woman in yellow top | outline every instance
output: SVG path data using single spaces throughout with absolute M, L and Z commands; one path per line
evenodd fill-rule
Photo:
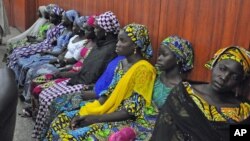
M 51 124 L 45 140 L 100 140 L 107 139 L 112 132 L 119 130 L 119 128 L 126 126 L 136 126 L 137 122 L 139 127 L 147 124 L 139 122 L 139 120 L 143 120 L 144 114 L 144 107 L 150 106 L 156 72 L 153 66 L 145 60 L 152 56 L 152 50 L 147 29 L 145 26 L 138 24 L 129 24 L 120 31 L 118 35 L 118 41 L 116 49 L 117 54 L 120 55 L 125 56 L 125 59 L 121 60 L 119 65 L 117 67 L 114 76 L 108 91 L 101 96 L 98 100 L 87 104 L 78 110 L 69 112 L 65 112 L 59 115 Z M 119 80 L 116 84 L 112 83 L 112 82 Z
M 235 97 L 235 88 L 237 88 L 245 77 L 250 73 L 250 59 L 249 52 L 243 48 L 236 46 L 232 46 L 218 50 L 214 56 L 205 66 L 212 70 L 212 74 L 211 81 L 208 83 L 193 84 L 185 82 L 180 84 L 172 90 L 158 117 L 153 134 L 151 139 L 152 141 L 171 140 L 181 141 L 185 140 L 198 141 L 228 141 L 230 132 L 229 127 L 230 124 L 239 124 L 250 123 L 250 104 L 245 101 Z

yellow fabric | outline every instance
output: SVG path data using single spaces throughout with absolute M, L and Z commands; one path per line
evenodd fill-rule
M 244 73 L 244 75 L 248 75 L 250 70 L 250 52 L 241 47 L 236 46 L 232 46 L 230 47 L 224 48 L 217 51 L 212 59 L 206 64 L 205 65 L 207 68 L 212 69 L 217 62 L 221 60 L 230 59 L 240 63 L 243 67 Z
M 132 66 L 124 75 L 119 81 L 114 90 L 109 97 L 106 102 L 102 105 L 96 99 L 94 102 L 86 104 L 85 106 L 81 107 L 79 113 L 81 116 L 88 115 L 99 115 L 107 113 L 111 113 L 115 111 L 121 103 L 123 100 L 128 98 L 135 92 L 143 96 L 143 97 L 146 101 L 146 105 L 148 106 L 151 104 L 151 100 L 156 72 L 155 68 L 148 62 L 144 60 L 141 60 Z
M 244 120 L 249 117 L 250 113 L 250 106 L 248 103 L 244 102 L 245 103 L 240 103 L 240 105 L 236 107 L 221 107 L 219 112 L 217 107 L 208 103 L 202 98 L 194 92 L 189 83 L 185 82 L 185 86 L 187 91 L 190 96 L 194 101 L 199 108 L 203 113 L 208 120 L 213 121 L 226 121 L 225 116 L 229 118 L 227 119 L 231 119 L 238 122 Z M 221 115 L 223 114 L 224 116 Z

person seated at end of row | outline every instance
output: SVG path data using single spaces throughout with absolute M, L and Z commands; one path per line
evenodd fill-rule
M 165 103 L 158 117 L 151 140 L 153 141 L 174 140 L 184 141 L 182 140 L 203 141 L 219 141 L 223 140 L 228 141 L 230 133 L 229 129 L 231 124 L 250 124 L 250 104 L 246 101 L 235 97 L 235 88 L 241 85 L 243 79 L 250 73 L 250 59 L 249 52 L 244 49 L 244 48 L 236 46 L 229 46 L 231 47 L 224 48 L 217 51 L 214 56 L 205 66 L 212 70 L 211 79 L 209 83 L 189 83 L 187 82 L 181 83 L 173 89 Z

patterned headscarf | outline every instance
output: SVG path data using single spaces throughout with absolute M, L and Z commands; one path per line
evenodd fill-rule
M 225 60 L 230 59 L 235 61 L 241 64 L 243 68 L 244 73 L 244 77 L 245 76 L 249 75 L 250 69 L 250 52 L 249 52 L 243 48 L 238 46 L 229 46 L 231 47 L 224 48 L 217 51 L 212 59 L 205 64 L 205 67 L 212 69 L 216 64 L 218 62 L 222 60 Z
M 96 20 L 98 25 L 107 32 L 111 32 L 115 34 L 118 34 L 120 27 L 119 21 L 118 20 L 114 14 L 113 12 L 109 11 L 107 12 L 106 12 L 98 16 Z
M 55 4 L 50 4 L 46 6 L 46 11 L 50 13 L 52 9 L 56 6 L 59 6 Z
M 180 68 L 182 72 L 185 72 L 192 69 L 193 67 L 193 57 L 194 57 L 193 53 L 193 49 L 191 43 L 187 40 L 183 39 L 178 36 L 170 36 L 163 40 L 161 44 L 167 47 L 172 51 L 175 56 L 177 60 L 177 63 L 181 65 L 181 68 Z
M 146 26 L 139 24 L 133 24 L 126 25 L 123 29 L 131 39 L 141 51 L 144 58 L 148 59 L 153 56 L 153 52 L 149 36 L 148 28 L 147 30 Z
M 77 11 L 75 10 L 69 10 L 63 13 L 63 15 L 67 17 L 71 22 L 74 22 L 76 18 L 77 19 L 79 16 L 79 15 Z
M 58 16 L 62 16 L 62 13 L 65 11 L 57 5 L 55 5 L 52 10 L 53 13 Z
M 78 18 L 75 20 L 75 23 L 81 28 L 83 28 L 84 23 L 86 23 L 88 19 L 89 16 L 82 16 Z
M 46 6 L 39 6 L 39 8 L 38 9 L 44 19 L 45 16 Z

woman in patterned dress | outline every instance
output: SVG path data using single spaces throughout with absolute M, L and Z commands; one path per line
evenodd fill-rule
M 72 140 L 98 140 L 105 139 L 113 132 L 122 127 L 130 125 L 136 129 L 143 131 L 142 134 L 146 135 L 148 127 L 152 127 L 150 120 L 145 114 L 143 108 L 150 107 L 154 81 L 156 75 L 156 71 L 152 65 L 145 60 L 152 55 L 152 50 L 147 29 L 145 26 L 138 24 L 129 24 L 122 29 L 119 33 L 116 51 L 118 55 L 124 55 L 125 59 L 121 60 L 117 67 L 112 81 L 108 89 L 103 91 L 100 98 L 93 102 L 87 103 L 79 110 L 61 113 L 52 123 L 45 140 L 55 140 L 59 139 Z
M 249 52 L 244 49 L 244 48 L 236 46 L 231 46 L 218 50 L 214 56 L 205 66 L 212 70 L 211 82 L 207 83 L 193 83 L 183 82 L 173 89 L 165 103 L 158 117 L 151 141 L 176 140 L 181 141 L 185 140 L 200 141 L 228 141 L 230 132 L 230 124 L 250 124 L 250 104 L 244 100 L 235 97 L 235 88 L 239 86 L 244 78 L 249 75 L 250 69 L 250 59 Z

